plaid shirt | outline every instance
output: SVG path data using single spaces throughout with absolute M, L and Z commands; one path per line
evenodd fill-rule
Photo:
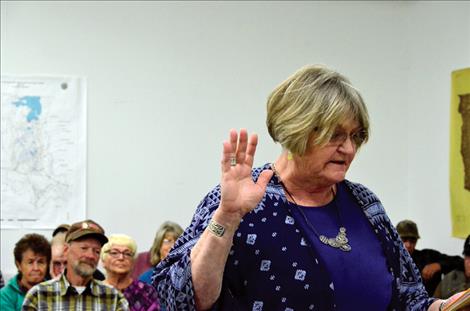
M 64 273 L 60 278 L 47 281 L 39 284 L 30 289 L 26 295 L 23 303 L 22 310 L 46 310 L 55 311 L 64 310 L 91 311 L 98 310 L 102 311 L 129 310 L 128 302 L 120 291 L 110 286 L 105 285 L 98 281 L 93 279 L 86 287 L 85 291 L 80 295 L 76 290 L 67 280 Z

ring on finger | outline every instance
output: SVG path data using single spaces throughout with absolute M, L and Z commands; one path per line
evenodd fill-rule
M 230 160 L 230 166 L 236 166 L 237 162 L 236 163 L 236 158 L 235 157 L 231 157 Z

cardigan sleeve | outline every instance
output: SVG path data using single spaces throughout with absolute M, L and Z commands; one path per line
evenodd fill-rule
M 190 254 L 192 249 L 207 226 L 212 214 L 218 206 L 220 201 L 220 187 L 217 186 L 201 201 L 197 208 L 190 225 L 178 239 L 169 255 L 161 262 L 156 267 L 154 271 L 153 284 L 156 288 L 159 296 L 161 305 L 165 307 L 167 311 L 178 310 L 195 310 L 194 290 L 192 280 Z
M 405 310 L 416 311 L 426 311 L 429 307 L 436 299 L 434 298 L 430 298 L 424 286 L 419 270 L 415 264 L 409 253 L 405 248 L 395 228 L 387 217 L 386 218 L 389 227 L 390 237 L 395 247 L 393 248 L 398 252 L 399 258 L 399 271 L 392 271 L 396 280 L 397 288 L 400 302 L 402 306 L 404 306 Z
M 346 181 L 346 183 L 355 197 L 359 206 L 361 206 L 370 222 L 374 231 L 382 246 L 390 272 L 393 276 L 394 282 L 391 306 L 390 310 L 426 311 L 431 304 L 435 301 L 435 298 L 429 298 L 428 294 L 423 284 L 419 271 L 408 252 L 405 248 L 394 226 L 386 213 L 382 204 L 376 195 L 366 187 L 360 184 Z

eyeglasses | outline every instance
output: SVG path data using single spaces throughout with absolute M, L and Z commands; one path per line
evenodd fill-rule
M 165 245 L 172 244 L 172 246 L 175 242 L 175 240 L 173 239 L 163 239 L 162 242 L 162 244 L 167 244 Z
M 113 258 L 120 258 L 122 254 L 123 258 L 128 259 L 132 258 L 134 255 L 133 253 L 126 251 L 122 252 L 115 250 L 109 250 L 111 251 L 106 251 L 107 255 L 108 254 Z
M 348 134 L 348 133 L 337 131 L 334 132 L 329 141 L 330 144 L 337 146 L 341 145 L 349 138 L 353 144 L 357 147 L 361 146 L 364 142 L 366 139 L 367 134 L 365 130 L 361 130 L 356 132 Z

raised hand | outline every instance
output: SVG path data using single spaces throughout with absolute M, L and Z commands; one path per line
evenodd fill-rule
M 221 164 L 221 169 L 222 173 L 221 180 L 221 202 L 219 207 L 219 211 L 232 217 L 235 216 L 239 220 L 247 213 L 255 208 L 262 198 L 265 192 L 267 184 L 274 173 L 270 170 L 266 170 L 261 173 L 256 183 L 253 181 L 251 173 L 258 139 L 256 134 L 252 134 L 249 139 L 246 129 L 241 129 L 239 135 L 236 130 L 231 130 L 229 136 L 229 140 L 223 143 L 223 154 Z

